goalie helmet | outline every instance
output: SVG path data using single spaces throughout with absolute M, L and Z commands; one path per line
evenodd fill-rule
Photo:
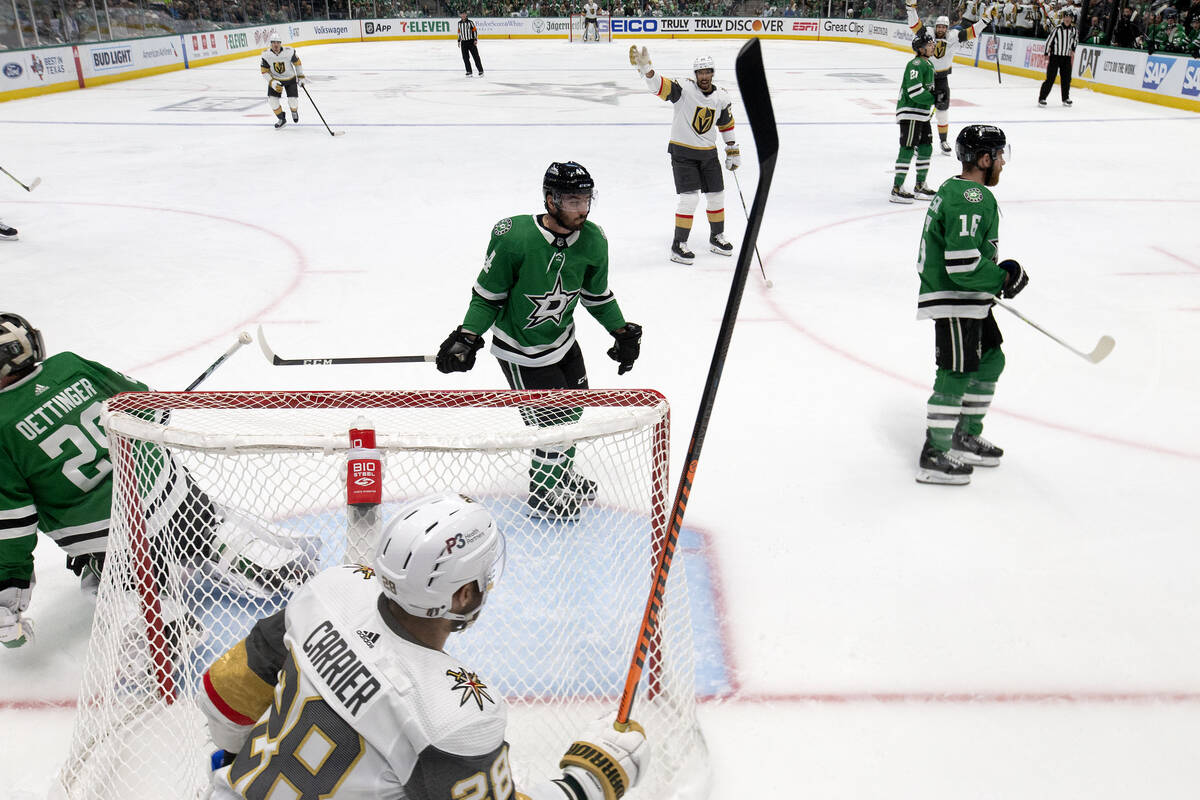
M 26 319 L 14 313 L 0 312 L 0 377 L 21 374 L 30 370 L 45 358 L 45 347 L 40 331 L 32 327 Z
M 551 162 L 544 175 L 543 184 L 543 196 L 550 195 L 554 200 L 556 204 L 560 204 L 562 195 L 582 195 L 594 198 L 595 194 L 595 186 L 594 181 L 587 169 L 577 162 Z
M 994 158 L 1000 154 L 1004 154 L 1006 162 L 1009 150 L 1004 132 L 996 126 L 983 124 L 971 124 L 962 129 L 956 139 L 956 156 L 959 161 L 966 164 L 976 164 L 979 158 L 984 154 L 990 155 Z
M 707 55 L 696 58 L 693 63 L 693 72 L 697 72 L 703 70 L 713 70 L 715 73 L 715 62 L 714 57 Z
M 948 16 L 942 15 L 937 17 L 934 24 L 935 28 L 940 26 L 948 28 L 950 23 Z
M 921 33 L 912 39 L 912 48 L 914 52 L 919 54 L 923 48 L 934 43 L 934 39 L 926 33 Z
M 457 622 L 456 631 L 469 626 L 478 616 L 488 593 L 502 573 L 505 554 L 505 541 L 492 516 L 483 506 L 463 495 L 446 492 L 417 500 L 403 507 L 383 531 L 374 561 L 374 568 L 386 596 L 411 615 L 426 618 L 445 618 Z M 465 614 L 451 612 L 454 594 L 463 586 L 473 581 L 482 595 L 479 605 Z

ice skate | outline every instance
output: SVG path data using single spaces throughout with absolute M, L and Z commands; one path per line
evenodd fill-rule
M 1004 451 L 980 436 L 976 436 L 956 431 L 953 437 L 950 454 L 968 465 L 991 467 L 998 466 Z
M 299 119 L 298 110 L 292 110 L 291 114 L 292 118 L 292 122 L 298 123 Z
M 1066 107 L 1070 107 L 1073 105 L 1073 101 L 1069 99 L 1065 99 L 1062 101 L 1062 105 Z
M 914 195 L 906 191 L 901 187 L 894 187 L 891 191 L 889 199 L 891 203 L 906 204 L 910 204 L 914 202 Z
M 1043 107 L 1047 106 L 1047 103 L 1045 99 L 1043 99 L 1039 98 L 1038 103 L 1039 107 Z
M 927 439 L 920 455 L 918 471 L 916 477 L 917 482 L 932 484 L 953 485 L 964 485 L 969 484 L 973 470 L 972 466 L 964 463 L 952 454 L 940 451 Z
M 675 241 L 671 247 L 671 254 L 670 259 L 675 262 L 687 265 L 694 264 L 694 254 L 687 246 L 686 242 Z
M 279 129 L 283 127 L 287 124 L 286 116 L 281 113 L 278 117 L 277 121 L 274 125 L 275 129 Z
M 925 201 L 929 201 L 936 196 L 936 192 L 923 182 L 920 182 L 915 185 L 913 195 L 917 199 Z
M 733 245 L 728 241 L 723 233 L 711 235 L 709 241 L 711 252 L 726 256 L 731 256 L 733 252 Z
M 941 151 L 943 154 L 948 156 L 953 153 L 953 149 L 947 140 L 943 139 L 940 143 Z
M 528 508 L 528 517 L 553 521 L 573 521 L 579 518 L 581 503 L 580 499 L 574 493 L 558 488 L 537 487 L 530 495 L 527 502 Z
M 0 240 L 14 241 L 18 239 L 18 233 L 17 229 L 8 226 L 1 222 L 0 223 Z
M 598 486 L 596 482 L 582 476 L 572 470 L 566 470 L 564 477 L 564 484 L 567 490 L 573 494 L 581 504 L 591 504 L 596 499 Z

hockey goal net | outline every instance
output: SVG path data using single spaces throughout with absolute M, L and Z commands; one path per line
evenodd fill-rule
M 586 17 L 583 13 L 572 14 L 570 18 L 569 35 L 569 42 L 590 42 L 594 41 L 605 42 L 612 42 L 612 32 L 611 17 L 602 12 L 597 16 L 595 28 L 586 24 Z
M 213 660 L 245 636 L 256 620 L 277 611 L 306 579 L 324 566 L 368 561 L 377 531 L 406 500 L 448 489 L 468 494 L 489 508 L 507 538 L 507 566 L 477 625 L 449 640 L 446 647 L 510 703 L 508 738 L 517 779 L 557 775 L 561 753 L 591 720 L 615 711 L 665 529 L 668 510 L 668 406 L 660 394 L 642 391 L 495 391 L 128 393 L 109 400 L 105 414 L 114 474 L 112 525 L 69 755 L 53 795 L 75 799 L 203 798 L 210 781 L 209 756 L 213 749 L 196 698 L 201 676 Z M 633 715 L 645 727 L 653 750 L 652 768 L 630 798 L 698 797 L 706 794 L 707 757 L 695 716 L 694 652 L 686 575 L 678 568 L 671 576 L 657 637 Z M 350 429 L 373 428 L 383 472 L 381 504 L 347 506 L 348 464 L 364 451 L 351 448 Z M 567 481 L 568 472 L 595 482 L 595 497 L 571 520 L 530 517 L 529 496 L 540 484 Z

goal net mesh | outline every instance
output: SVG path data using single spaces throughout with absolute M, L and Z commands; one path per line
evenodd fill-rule
M 558 762 L 566 748 L 596 717 L 614 713 L 639 628 L 668 513 L 668 407 L 660 394 L 642 391 L 493 391 L 128 393 L 109 400 L 105 414 L 114 478 L 112 525 L 69 754 L 53 795 L 75 799 L 203 798 L 209 785 L 212 745 L 196 699 L 206 667 L 246 635 L 255 621 L 280 609 L 309 576 L 336 564 L 369 562 L 377 532 L 404 502 L 447 489 L 467 494 L 488 508 L 507 539 L 506 569 L 475 626 L 451 637 L 445 648 L 510 703 L 508 738 L 516 780 L 559 775 Z M 678 568 L 672 575 L 633 716 L 643 724 L 653 750 L 652 767 L 630 798 L 699 797 L 707 761 L 695 716 L 694 653 L 686 575 Z M 374 428 L 383 468 L 383 503 L 369 507 L 346 505 L 351 428 Z M 530 492 L 594 480 L 594 499 L 582 503 L 576 519 L 543 519 L 530 515 Z
M 587 25 L 585 15 L 577 13 L 570 16 L 569 35 L 569 42 L 612 42 L 612 34 L 611 17 L 605 14 L 598 15 L 595 27 Z

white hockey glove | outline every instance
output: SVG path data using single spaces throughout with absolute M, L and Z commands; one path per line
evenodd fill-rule
M 732 171 L 737 169 L 741 166 L 740 148 L 735 144 L 731 143 L 726 145 L 726 152 L 725 169 Z
M 906 0 L 906 5 L 910 8 L 916 9 L 917 5 L 917 0 Z
M 646 77 L 652 70 L 651 61 L 646 47 L 639 48 L 631 45 L 629 53 L 630 62 L 637 70 L 642 77 Z
M 279 93 L 283 93 L 283 83 L 276 79 L 269 80 L 269 85 L 272 91 Z
M 639 778 L 649 766 L 650 749 L 646 742 L 645 733 L 640 725 L 630 719 L 628 729 L 622 732 L 616 729 L 611 718 L 604 718 L 592 724 L 585 735 L 572 744 L 560 762 L 564 776 L 574 780 L 583 790 L 587 800 L 618 800 L 631 788 L 637 785 Z
M 306 76 L 302 75 L 297 75 L 297 82 L 300 87 L 306 86 L 307 81 Z
M 7 648 L 18 648 L 34 640 L 34 629 L 32 619 L 21 616 L 29 605 L 31 599 L 33 580 L 29 588 L 10 587 L 0 591 L 0 644 Z

